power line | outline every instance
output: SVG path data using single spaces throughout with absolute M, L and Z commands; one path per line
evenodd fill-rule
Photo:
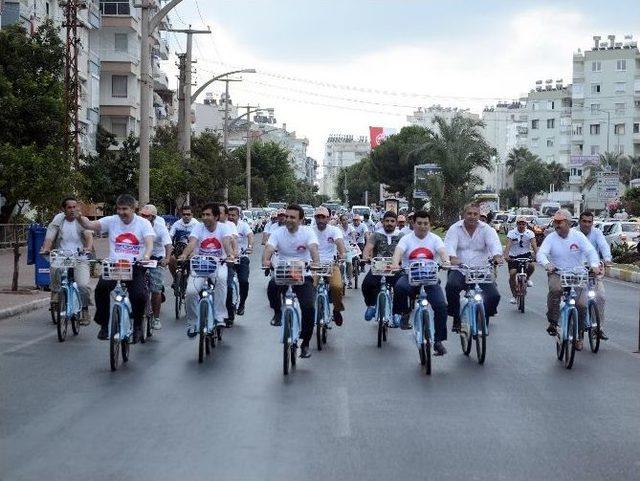
M 205 25 L 206 27 L 206 23 L 201 13 L 199 5 L 198 0 L 195 1 L 197 11 L 201 20 L 204 26 Z

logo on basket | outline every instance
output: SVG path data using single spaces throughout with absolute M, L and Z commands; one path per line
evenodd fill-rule
M 576 243 L 572 243 L 569 247 L 569 248 L 571 252 L 575 252 L 579 251 L 579 247 Z
M 216 255 L 221 254 L 222 249 L 222 245 L 218 239 L 214 237 L 208 237 L 203 240 L 200 244 L 200 254 L 207 254 Z
M 415 249 L 410 253 L 409 258 L 410 260 L 419 259 L 434 259 L 434 257 L 433 252 L 429 249 L 424 247 L 420 247 Z
M 140 252 L 141 248 L 139 239 L 133 233 L 129 232 L 125 232 L 120 234 L 116 236 L 115 241 L 115 253 L 121 254 L 138 255 Z
M 296 251 L 301 252 L 305 251 L 308 248 L 304 245 L 300 245 L 296 247 Z

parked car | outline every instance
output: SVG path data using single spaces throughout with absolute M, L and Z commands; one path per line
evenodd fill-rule
M 509 213 L 505 212 L 497 212 L 494 216 L 490 224 L 498 233 L 504 233 L 503 228 L 504 224 L 505 224 L 509 217 Z
M 640 239 L 640 223 L 623 221 L 612 221 L 610 222 L 604 222 L 602 226 L 602 231 L 610 246 L 627 244 L 631 248 L 635 247 Z

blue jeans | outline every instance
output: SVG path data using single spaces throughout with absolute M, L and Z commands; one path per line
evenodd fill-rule
M 434 313 L 434 321 L 435 331 L 434 335 L 435 341 L 442 341 L 447 339 L 447 331 L 446 327 L 447 313 L 447 305 L 444 294 L 440 285 L 425 286 L 425 290 L 426 296 Z M 419 291 L 419 287 L 410 285 L 406 274 L 403 274 L 396 283 L 394 289 L 394 293 L 393 310 L 394 314 L 409 314 L 411 311 L 410 298 L 418 295 Z
M 460 292 L 469 288 L 465 281 L 464 275 L 459 271 L 451 271 L 448 275 L 446 290 L 448 309 L 448 314 L 458 321 L 460 317 Z M 484 307 L 487 319 L 497 314 L 497 309 L 500 299 L 500 295 L 495 283 L 483 284 L 480 286 L 482 290 Z

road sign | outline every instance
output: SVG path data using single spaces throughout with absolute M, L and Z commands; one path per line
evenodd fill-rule
M 599 164 L 600 160 L 599 155 L 570 155 L 570 166 L 575 167 L 579 167 Z
M 598 172 L 596 175 L 596 182 L 599 201 L 607 201 L 619 198 L 619 185 L 620 181 L 618 172 Z
M 429 197 L 425 189 L 425 181 L 427 177 L 438 173 L 441 169 L 438 164 L 430 163 L 420 164 L 414 166 L 414 190 L 413 197 L 417 199 L 425 199 Z

